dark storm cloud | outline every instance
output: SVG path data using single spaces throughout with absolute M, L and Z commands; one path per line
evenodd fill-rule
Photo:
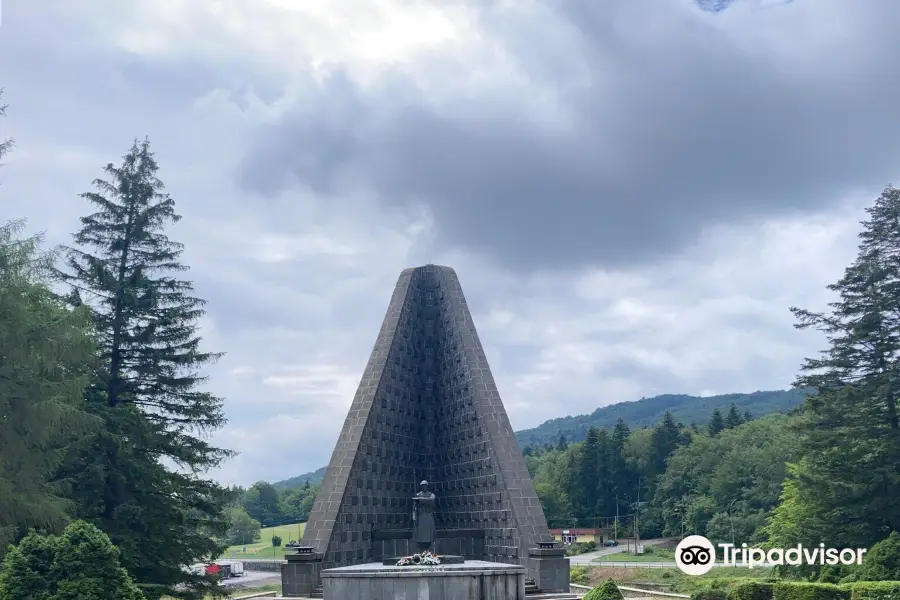
M 657 258 L 693 238 L 705 224 L 766 216 L 782 210 L 818 210 L 859 188 L 874 189 L 889 182 L 898 165 L 900 71 L 894 65 L 900 50 L 900 4 L 888 0 L 863 3 L 803 2 L 767 9 L 766 16 L 735 25 L 744 28 L 784 27 L 782 20 L 805 26 L 796 34 L 738 46 L 728 28 L 717 28 L 714 21 L 734 13 L 734 9 L 693 19 L 659 0 L 583 1 L 561 3 L 565 7 L 551 16 L 516 14 L 487 2 L 481 17 L 483 25 L 516 58 L 537 89 L 551 95 L 572 127 L 555 131 L 541 125 L 541 115 L 514 89 L 504 96 L 495 92 L 452 103 L 452 108 L 435 108 L 400 72 L 391 73 L 380 87 L 361 89 L 342 73 L 311 89 L 301 108 L 263 134 L 242 165 L 241 178 L 247 188 L 270 193 L 298 183 L 328 194 L 360 187 L 395 205 L 423 202 L 434 212 L 442 244 L 475 248 L 512 267 L 555 267 L 596 262 L 619 265 Z M 431 66 L 451 91 L 460 65 L 437 60 Z M 815 44 L 816 23 L 836 37 Z M 766 47 L 773 41 L 786 45 L 778 53 Z

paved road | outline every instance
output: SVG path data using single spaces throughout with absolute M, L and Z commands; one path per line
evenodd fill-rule
M 239 577 L 233 577 L 221 582 L 222 587 L 229 587 L 262 586 L 268 584 L 280 583 L 280 573 L 275 572 L 257 571 L 251 571 L 245 570 L 243 575 Z
M 614 547 L 605 547 L 592 552 L 579 555 L 569 556 L 571 565 L 599 565 L 593 560 L 601 557 L 624 552 L 629 548 L 625 544 Z M 645 545 L 656 545 L 664 543 L 668 541 L 667 539 L 653 539 L 640 542 Z

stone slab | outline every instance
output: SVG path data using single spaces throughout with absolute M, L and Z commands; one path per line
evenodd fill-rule
M 525 600 L 525 584 L 526 570 L 525 566 L 481 561 L 467 561 L 463 564 L 430 566 L 400 567 L 372 563 L 329 569 L 322 572 L 323 600 Z

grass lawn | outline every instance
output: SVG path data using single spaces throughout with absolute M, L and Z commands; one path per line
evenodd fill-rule
M 603 567 L 583 567 L 578 571 L 583 571 L 589 582 L 585 585 L 596 585 L 610 577 L 621 585 L 642 588 L 642 584 L 661 585 L 669 588 L 660 590 L 688 594 L 700 588 L 716 583 L 720 583 L 728 587 L 738 579 L 764 579 L 773 575 L 773 568 L 717 567 L 702 576 L 689 576 L 674 568 L 632 568 L 605 566 Z M 579 568 L 574 566 L 573 571 Z
M 674 561 L 674 552 L 671 550 L 653 547 L 649 547 L 644 554 L 632 554 L 628 552 L 621 552 L 598 557 L 592 562 L 661 562 Z
M 248 542 L 245 546 L 237 545 L 228 548 L 222 558 L 265 559 L 284 559 L 284 545 L 293 540 L 300 542 L 305 526 L 305 522 L 261 529 L 261 536 L 252 543 Z M 272 547 L 272 536 L 281 536 L 282 542 L 281 547 Z

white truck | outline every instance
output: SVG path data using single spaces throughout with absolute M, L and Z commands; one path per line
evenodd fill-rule
M 220 560 L 215 562 L 219 567 L 220 572 L 224 578 L 235 577 L 239 577 L 244 575 L 244 562 L 228 560 Z

